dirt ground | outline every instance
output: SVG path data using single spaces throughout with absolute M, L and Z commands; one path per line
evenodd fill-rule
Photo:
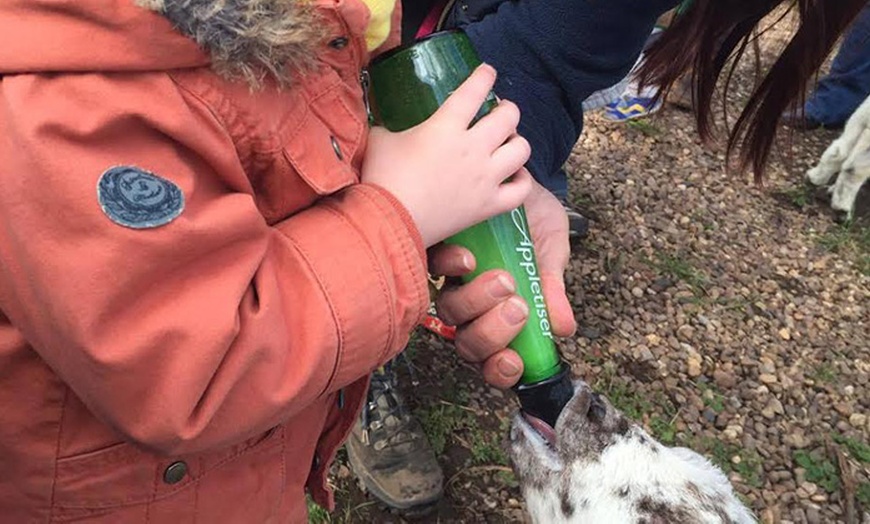
M 870 321 L 870 224 L 839 224 L 816 192 L 804 185 L 803 174 L 837 134 L 831 131 L 796 133 L 779 141 L 764 188 L 755 187 L 744 177 L 726 172 L 721 146 L 701 146 L 689 114 L 667 107 L 654 117 L 630 124 L 612 124 L 592 113 L 568 165 L 574 202 L 594 219 L 589 238 L 575 247 L 566 279 L 580 329 L 559 346 L 575 372 L 666 444 L 687 446 L 705 454 L 727 472 L 738 492 L 763 522 L 829 523 L 870 521 Z M 410 406 L 422 421 L 446 474 L 445 497 L 435 511 L 415 522 L 523 522 L 526 518 L 522 500 L 503 447 L 510 418 L 518 406 L 512 393 L 492 389 L 453 355 L 450 344 L 424 332 L 417 334 L 408 352 L 413 374 L 400 365 L 401 381 Z M 331 516 L 314 507 L 311 522 L 405 523 L 361 492 L 342 455 L 332 471 L 339 507 Z M 740 66 L 729 103 L 739 103 L 753 84 L 753 65 Z M 783 31 L 767 34 L 762 45 L 764 61 L 782 41 Z

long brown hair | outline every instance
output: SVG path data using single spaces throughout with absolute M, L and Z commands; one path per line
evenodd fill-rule
M 761 181 L 775 137 L 780 116 L 788 108 L 803 101 L 806 86 L 821 66 L 840 35 L 866 4 L 868 0 L 694 0 L 693 4 L 678 16 L 673 23 L 649 49 L 639 75 L 643 84 L 663 86 L 665 94 L 683 73 L 692 70 L 692 91 L 699 133 L 704 140 L 711 138 L 713 126 L 711 104 L 717 81 L 730 60 L 728 79 L 753 38 L 753 30 L 779 5 L 790 4 L 791 9 L 797 9 L 799 22 L 796 32 L 754 91 L 729 134 L 727 151 L 729 159 L 732 152 L 739 149 L 738 164 L 741 171 L 752 166 L 757 183 Z

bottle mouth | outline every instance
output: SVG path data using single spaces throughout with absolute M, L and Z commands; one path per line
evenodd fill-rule
M 519 399 L 522 412 L 527 415 L 539 419 L 554 429 L 559 415 L 566 404 L 573 398 L 574 388 L 569 373 L 570 367 L 563 362 L 560 371 L 551 377 L 531 384 L 523 384 L 516 387 L 515 391 Z

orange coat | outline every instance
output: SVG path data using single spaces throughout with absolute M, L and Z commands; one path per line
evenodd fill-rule
M 314 15 L 284 0 L 40 0 L 5 0 L 0 7 L 0 442 L 0 522 L 216 523 L 305 522 L 304 488 L 322 505 L 332 504 L 324 474 L 357 415 L 367 387 L 367 373 L 400 350 L 428 304 L 424 248 L 408 213 L 387 191 L 358 181 L 368 131 L 359 71 L 369 57 L 363 38 L 370 11 L 361 0 L 312 0 Z M 124 224 L 102 185 L 117 166 L 146 175 L 141 190 L 158 177 L 178 195 L 175 219 Z M 261 74 L 260 90 L 216 73 L 211 63 L 228 72 L 261 71 L 264 64 L 282 74 L 291 63 L 314 64 L 308 73 L 291 75 L 287 89 Z M 279 25 L 287 45 L 272 42 Z M 253 16 L 238 5 L 259 4 Z M 383 47 L 396 45 L 396 31 Z

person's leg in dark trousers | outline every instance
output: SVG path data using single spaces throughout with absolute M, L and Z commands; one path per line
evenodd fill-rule
M 870 4 L 869 2 L 846 34 L 834 59 L 829 74 L 821 79 L 813 95 L 807 100 L 806 107 L 807 116 L 826 126 L 842 126 L 852 113 L 870 94 Z
M 844 37 L 840 47 L 832 62 L 830 72 L 820 80 L 815 90 L 806 103 L 803 112 L 789 112 L 782 118 L 785 124 L 797 128 L 810 129 L 822 126 L 830 128 L 841 128 L 855 110 L 870 94 L 870 2 L 856 19 Z

